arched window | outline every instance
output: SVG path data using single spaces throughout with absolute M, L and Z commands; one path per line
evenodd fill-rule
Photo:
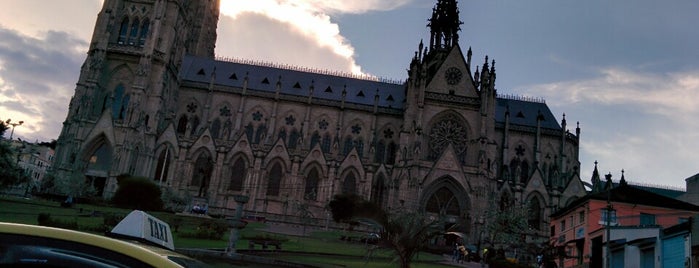
M 286 141 L 287 135 L 286 129 L 284 128 L 283 128 L 279 131 L 277 139 L 282 139 L 280 140 Z
M 360 139 L 356 139 L 354 142 L 354 146 L 356 149 L 359 156 L 359 157 L 363 157 L 364 147 L 364 142 Z
M 353 141 L 351 137 L 349 136 L 348 135 L 345 139 L 344 145 L 343 148 L 343 155 L 348 155 L 351 150 L 353 147 Z
M 319 177 L 318 170 L 315 168 L 308 173 L 305 183 L 304 198 L 306 200 L 317 200 L 318 192 Z
M 541 205 L 538 198 L 535 197 L 530 200 L 528 208 L 528 224 L 529 228 L 537 230 L 541 230 Z
M 525 159 L 521 164 L 521 175 L 520 182 L 524 184 L 526 184 L 529 177 L 529 166 L 527 161 Z
M 379 174 L 378 179 L 377 177 L 376 181 L 373 186 L 372 189 L 370 200 L 374 203 L 381 207 L 383 207 L 385 199 L 385 191 L 386 189 L 384 176 L 383 174 Z
M 170 156 L 171 152 L 169 151 L 169 147 L 166 147 L 165 150 L 162 150 L 158 158 L 158 160 L 155 172 L 154 180 L 157 181 L 162 182 L 166 182 L 170 164 Z
M 385 145 L 384 140 L 380 140 L 376 147 L 375 156 L 375 162 L 378 163 L 384 163 L 385 149 Z
M 443 186 L 436 191 L 429 199 L 426 204 L 425 208 L 427 212 L 433 213 L 441 215 L 445 215 L 460 216 L 460 206 L 453 191 L 445 186 Z
M 114 100 L 112 104 L 112 113 L 113 119 L 118 120 L 124 120 L 128 106 L 128 101 L 129 103 L 130 96 L 124 92 L 124 86 L 120 83 L 114 90 Z
M 395 162 L 397 147 L 397 146 L 394 142 L 390 142 L 387 150 L 386 157 L 386 161 L 385 163 L 389 165 L 393 165 Z
M 331 138 L 330 134 L 326 133 L 323 137 L 321 148 L 324 153 L 329 153 L 330 151 L 332 138 Z
M 249 123 L 249 124 L 245 126 L 245 133 L 248 140 L 248 141 L 252 141 L 253 137 L 254 128 L 252 124 L 253 123 Z
M 231 169 L 231 178 L 228 190 L 237 191 L 241 191 L 243 187 L 243 184 L 247 174 L 246 164 L 243 158 L 238 158 L 234 163 Z
M 354 173 L 350 172 L 346 176 L 342 185 L 342 193 L 345 194 L 356 194 L 356 179 Z
M 112 152 L 110 147 L 103 142 L 91 155 L 88 161 L 88 169 L 92 170 L 96 170 L 107 171 L 111 168 L 112 160 L 111 156 Z
M 191 183 L 190 185 L 198 187 L 198 196 L 204 196 L 207 190 L 210 179 L 211 173 L 213 169 L 213 162 L 211 158 L 208 154 L 204 153 L 199 156 L 195 162 Z
M 281 182 L 283 174 L 282 168 L 280 164 L 279 163 L 275 163 L 270 170 L 268 176 L 268 184 L 266 194 L 268 196 L 279 196 Z
M 260 125 L 257 129 L 255 135 L 254 144 L 259 144 L 262 140 L 264 136 L 266 131 L 266 127 L 264 125 Z
M 135 45 L 137 41 L 138 37 L 138 32 L 140 24 L 139 20 L 137 19 L 136 19 L 132 22 L 128 42 L 129 45 Z
M 312 149 L 315 145 L 320 143 L 321 138 L 318 132 L 314 132 L 311 137 L 310 145 L 309 149 Z
M 118 37 L 118 41 L 117 39 L 118 44 L 125 44 L 128 32 L 129 24 L 129 20 L 128 18 L 124 18 L 121 23 L 119 32 Z
M 300 136 L 299 130 L 293 129 L 290 134 L 289 138 L 288 147 L 290 149 L 296 149 Z
M 212 123 L 210 131 L 211 134 L 214 139 L 218 139 L 220 134 L 221 122 L 219 118 L 216 118 Z
M 143 23 L 141 27 L 140 37 L 139 40 L 139 46 L 144 46 L 145 42 L 149 29 L 149 22 L 146 18 Z
M 187 116 L 185 115 L 181 115 L 180 120 L 179 118 L 177 129 L 177 133 L 183 135 L 186 133 L 187 123 L 188 123 Z
M 191 128 L 190 135 L 196 135 L 197 133 L 197 129 L 200 122 L 198 117 L 194 116 L 191 123 Z

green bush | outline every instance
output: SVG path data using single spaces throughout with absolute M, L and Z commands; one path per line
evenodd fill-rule
M 160 211 L 163 207 L 163 202 L 161 198 L 161 190 L 156 184 L 149 179 L 141 177 L 134 177 L 126 175 L 118 177 L 118 188 L 112 199 L 112 203 L 118 207 L 148 211 Z

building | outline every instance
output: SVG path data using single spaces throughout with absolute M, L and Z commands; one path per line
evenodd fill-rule
M 48 144 L 40 143 L 30 143 L 25 141 L 19 140 L 12 140 L 10 144 L 14 154 L 11 158 L 16 159 L 17 166 L 23 170 L 25 175 L 30 179 L 28 184 L 15 185 L 8 189 L 5 189 L 5 192 L 16 195 L 24 195 L 39 191 L 41 190 L 41 187 L 44 177 L 51 168 L 54 158 L 54 150 Z
M 611 175 L 607 175 L 606 182 L 600 180 L 596 166 L 593 175 L 593 191 L 588 195 L 575 201 L 551 215 L 550 235 L 552 244 L 556 250 L 554 256 L 559 267 L 681 267 L 674 265 L 691 256 L 690 232 L 689 223 L 699 212 L 698 206 L 636 187 L 627 184 L 623 176 L 616 188 L 611 181 Z M 605 266 L 611 258 L 610 266 Z
M 151 178 L 169 192 L 208 205 L 210 213 L 233 213 L 236 194 L 250 197 L 244 209 L 272 220 L 293 220 L 303 202 L 315 218 L 328 219 L 327 204 L 337 193 L 356 193 L 390 210 L 401 208 L 425 212 L 457 227 L 474 245 L 481 230 L 475 229 L 487 223 L 486 212 L 517 203 L 527 205 L 533 236 L 545 243 L 548 214 L 587 193 L 579 177 L 579 126 L 571 133 L 564 117 L 557 121 L 544 101 L 519 97 L 508 97 L 497 93 L 495 62 L 487 59 L 474 69 L 470 49 L 464 51 L 459 44 L 460 21 L 456 0 L 438 0 L 429 20 L 430 41 L 418 45 L 415 55 L 407 55 L 408 79 L 397 82 L 287 66 L 217 59 L 214 54 L 219 7 L 217 0 L 187 1 L 146 1 L 106 0 L 98 16 L 92 40 L 58 143 L 55 168 L 57 179 L 80 174 L 106 198 L 116 191 L 116 175 L 127 174 Z

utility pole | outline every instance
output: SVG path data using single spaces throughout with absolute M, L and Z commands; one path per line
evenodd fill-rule
M 607 198 L 606 217 L 605 222 L 606 220 L 605 230 L 606 228 L 606 245 L 607 249 L 606 252 L 607 258 L 606 267 L 609 268 L 611 267 L 612 258 L 611 249 L 611 239 L 610 234 L 611 214 L 613 208 L 611 202 L 611 190 L 613 189 L 613 185 L 611 179 L 612 176 L 610 172 L 609 174 L 605 175 L 607 183 Z

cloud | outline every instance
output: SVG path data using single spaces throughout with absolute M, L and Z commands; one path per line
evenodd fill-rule
M 87 42 L 65 32 L 53 31 L 48 31 L 35 37 L 12 30 L 0 27 L 0 114 L 15 121 L 24 120 L 25 124 L 15 129 L 15 136 L 20 136 L 25 139 L 46 141 L 57 138 L 63 121 L 67 113 L 69 97 L 73 92 L 73 86 L 77 80 L 81 63 L 84 59 L 87 46 Z
M 355 52 L 354 48 L 345 37 L 340 34 L 339 25 L 331 21 L 330 14 L 336 14 L 349 13 L 353 14 L 397 8 L 411 1 L 409 0 L 387 0 L 338 1 L 304 0 L 289 1 L 279 0 L 246 0 L 231 1 L 221 1 L 221 13 L 231 19 L 221 18 L 227 24 L 218 26 L 226 32 L 240 32 L 244 31 L 256 34 L 229 44 L 259 55 L 275 54 L 273 49 L 285 51 L 285 55 L 280 55 L 275 59 L 283 63 L 292 63 L 303 62 L 304 66 L 329 69 L 345 68 L 340 70 L 358 74 L 364 73 L 354 58 Z M 259 45 L 270 43 L 274 46 L 261 54 Z M 323 51 L 329 51 L 335 54 L 329 57 L 323 57 Z M 251 14 L 263 17 L 267 20 L 251 18 Z M 219 54 L 229 54 L 227 50 L 219 49 Z M 312 60 L 298 60 L 298 57 L 308 57 Z M 301 40 L 297 37 L 290 37 L 290 33 L 306 40 Z M 240 58 L 242 54 L 230 54 Z M 235 39 L 241 35 L 230 35 Z M 300 45 L 307 49 L 299 49 Z
M 602 167 L 600 171 L 611 172 L 619 180 L 621 168 L 627 170 L 626 179 L 655 184 L 671 184 L 675 186 L 684 186 L 683 179 L 695 173 L 695 150 L 699 145 L 699 135 L 695 130 L 699 128 L 699 123 L 696 119 L 699 115 L 699 70 L 678 71 L 663 73 L 653 73 L 622 68 L 603 68 L 598 71 L 598 75 L 590 79 L 567 81 L 529 86 L 526 94 L 536 96 L 547 96 L 547 102 L 553 110 L 565 110 L 568 119 L 574 118 L 579 120 L 582 126 L 581 143 L 581 177 L 585 180 L 591 176 L 593 162 L 597 160 Z M 642 170 L 643 174 L 633 173 Z

